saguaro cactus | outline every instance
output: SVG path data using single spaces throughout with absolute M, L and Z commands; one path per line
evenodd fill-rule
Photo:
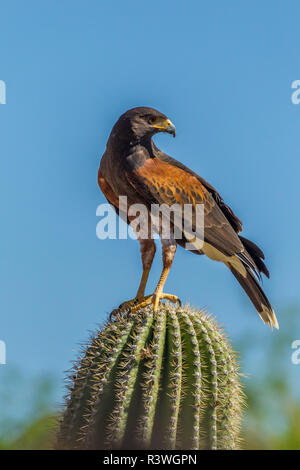
M 240 386 L 236 356 L 224 334 L 215 321 L 206 314 L 187 307 L 175 307 L 167 304 L 161 306 L 156 314 L 148 307 L 133 314 L 118 316 L 115 321 L 109 321 L 91 341 L 72 373 L 70 387 L 57 441 L 57 448 L 114 449 L 138 448 L 159 449 L 233 449 L 237 447 L 243 395 Z

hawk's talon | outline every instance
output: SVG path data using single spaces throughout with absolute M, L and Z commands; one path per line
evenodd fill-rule
M 120 314 L 119 309 L 115 309 L 110 313 L 109 317 L 109 321 L 113 321 L 119 314 L 119 312 Z
M 165 299 L 171 301 L 173 303 L 178 303 L 179 307 L 183 306 L 182 305 L 182 301 L 181 303 L 180 297 L 179 299 L 176 295 L 170 294 L 163 294 L 163 295 L 162 299 L 159 300 Z
M 154 312 L 156 312 L 158 308 L 159 302 L 163 300 L 168 300 L 174 303 L 178 303 L 181 307 L 181 301 L 176 295 L 164 293 L 159 294 L 155 294 L 148 295 L 139 299 L 135 298 L 125 302 L 121 303 L 119 307 L 113 310 L 109 316 L 109 320 L 111 321 L 119 315 L 127 315 L 131 312 L 133 312 L 141 309 L 152 304 L 153 304 Z
M 110 313 L 109 317 L 109 321 L 112 321 L 117 320 L 120 316 L 123 318 L 127 316 L 130 312 L 131 310 L 130 308 L 124 309 L 120 309 L 120 307 L 115 309 Z
M 153 293 L 155 294 L 149 295 L 147 296 L 142 299 L 139 300 L 137 304 L 134 305 L 130 310 L 135 311 L 145 307 L 149 305 L 153 304 L 154 313 L 158 310 L 158 305 L 161 300 L 168 300 L 174 303 L 178 302 L 181 307 L 181 302 L 179 298 L 175 295 L 171 294 L 164 294 L 166 293 L 157 294 Z
M 146 296 L 139 299 L 136 297 L 128 301 L 121 303 L 118 309 L 121 310 L 131 310 L 137 305 L 141 302 L 145 301 L 145 299 L 149 299 L 147 298 L 152 296 L 150 295 L 148 296 Z

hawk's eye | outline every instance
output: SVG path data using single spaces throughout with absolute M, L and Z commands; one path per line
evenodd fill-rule
M 151 117 L 148 119 L 148 123 L 151 124 L 153 124 L 156 120 L 156 118 L 155 117 Z

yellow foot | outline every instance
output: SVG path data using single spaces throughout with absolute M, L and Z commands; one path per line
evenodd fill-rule
M 141 299 L 140 299 L 130 307 L 131 311 L 135 311 L 145 307 L 149 305 L 153 304 L 154 313 L 155 312 L 156 312 L 158 308 L 159 302 L 162 300 L 168 300 L 174 303 L 178 302 L 180 306 L 182 304 L 181 303 L 180 299 L 175 295 L 162 293 L 160 294 L 153 293 L 155 294 L 149 295 L 147 296 Z
M 140 302 L 145 302 L 148 297 L 152 297 L 150 294 L 149 296 L 138 298 L 137 297 L 130 300 L 126 301 L 119 305 L 119 307 L 111 312 L 109 319 L 111 320 L 119 315 L 123 315 L 128 313 L 133 310 L 135 306 L 140 304 Z
M 137 297 L 128 301 L 123 302 L 119 307 L 119 310 L 131 310 L 137 305 L 145 301 L 152 296 L 150 295 L 148 296 L 147 296 L 139 298 Z
M 175 295 L 162 293 L 160 294 L 154 294 L 156 293 L 140 298 L 135 298 L 128 301 L 123 302 L 118 308 L 112 311 L 109 318 L 111 320 L 119 315 L 123 315 L 131 312 L 136 311 L 149 305 L 153 304 L 154 313 L 158 308 L 159 302 L 162 300 L 168 300 L 174 303 L 178 302 L 181 306 L 181 300 Z

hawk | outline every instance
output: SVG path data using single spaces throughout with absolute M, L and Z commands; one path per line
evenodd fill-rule
M 183 208 L 188 204 L 192 209 L 190 213 L 190 225 L 194 228 L 197 205 L 202 205 L 204 212 L 203 233 L 202 240 L 197 240 L 197 231 L 193 244 L 188 249 L 196 254 L 208 256 L 212 260 L 223 262 L 233 274 L 252 302 L 263 322 L 278 329 L 278 323 L 271 304 L 260 286 L 261 272 L 269 278 L 269 273 L 264 261 L 264 255 L 261 249 L 253 242 L 239 235 L 242 230 L 242 223 L 222 198 L 215 188 L 188 167 L 159 150 L 151 139 L 157 132 L 165 132 L 175 136 L 175 127 L 165 115 L 155 109 L 147 107 L 136 107 L 125 112 L 114 125 L 108 140 L 106 148 L 101 160 L 98 175 L 99 186 L 106 198 L 121 216 L 120 196 L 126 196 L 128 208 L 135 204 L 142 204 L 148 211 L 144 225 L 149 229 L 148 236 L 142 236 L 144 230 L 137 230 L 136 234 L 140 244 L 143 271 L 136 297 L 130 301 L 123 303 L 120 307 L 135 310 L 151 304 L 156 312 L 160 300 L 167 299 L 173 302 L 179 301 L 177 296 L 164 293 L 163 289 L 174 258 L 177 246 L 187 247 L 187 233 L 182 229 L 181 237 L 176 238 L 171 230 L 168 237 L 163 234 L 162 217 L 155 226 L 151 217 L 151 208 L 153 204 L 170 207 L 174 204 Z M 145 289 L 156 249 L 152 229 L 161 237 L 163 268 L 156 289 L 152 295 L 145 296 Z M 133 218 L 128 210 L 125 216 L 127 223 L 132 223 Z M 178 228 L 173 217 L 170 223 L 173 229 Z

